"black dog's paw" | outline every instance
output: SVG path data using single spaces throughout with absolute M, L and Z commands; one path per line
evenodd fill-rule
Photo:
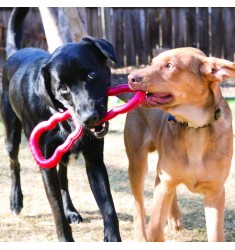
M 20 213 L 23 207 L 24 206 L 17 206 L 13 208 L 11 206 L 11 211 L 13 215 L 18 216 Z
M 121 242 L 122 241 L 119 233 L 115 233 L 117 234 L 108 234 L 104 235 L 104 242 Z
M 23 207 L 23 195 L 21 189 L 17 188 L 16 188 L 11 191 L 10 202 L 10 208 L 13 215 L 19 215 Z
M 66 217 L 68 221 L 70 224 L 75 223 L 79 223 L 83 222 L 83 219 L 80 214 L 76 211 L 68 211 L 67 209 L 66 213 Z

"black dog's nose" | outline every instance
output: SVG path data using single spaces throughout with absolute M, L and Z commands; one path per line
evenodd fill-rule
M 92 111 L 94 112 L 85 115 L 81 117 L 81 121 L 85 126 L 90 127 L 94 127 L 94 125 L 98 122 L 99 118 L 99 116 L 97 112 L 98 111 Z

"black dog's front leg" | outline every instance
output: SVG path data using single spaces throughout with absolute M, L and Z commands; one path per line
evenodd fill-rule
M 89 146 L 83 153 L 86 163 L 86 169 L 91 189 L 101 212 L 104 223 L 104 241 L 115 242 L 121 240 L 119 229 L 119 224 L 112 197 L 110 189 L 109 181 L 107 171 L 103 161 L 103 149 L 104 139 L 93 139 L 89 144 Z
M 83 221 L 82 217 L 81 216 L 75 208 L 73 204 L 69 193 L 68 184 L 67 172 L 68 158 L 67 156 L 65 160 L 63 156 L 63 162 L 60 162 L 59 167 L 58 173 L 61 189 L 62 198 L 63 202 L 64 211 L 67 219 L 69 223 L 79 223 Z
M 57 172 L 56 168 L 52 168 L 54 169 L 41 169 L 41 172 L 46 192 L 52 211 L 56 227 L 57 234 L 59 241 L 74 241 L 72 235 L 72 233 L 71 228 L 65 216 L 60 189 L 60 186 Z

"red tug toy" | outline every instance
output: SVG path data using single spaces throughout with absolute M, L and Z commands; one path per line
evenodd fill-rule
M 42 134 L 46 131 L 53 129 L 58 123 L 66 120 L 72 117 L 73 118 L 69 110 L 66 111 L 60 114 L 59 112 L 55 114 L 47 121 L 42 122 L 37 125 L 32 132 L 29 141 L 30 145 L 34 158 L 38 165 L 42 168 L 52 168 L 56 166 L 62 158 L 63 154 L 69 151 L 74 144 L 76 140 L 77 140 L 82 136 L 84 129 L 81 125 L 76 126 L 75 120 L 74 122 L 75 126 L 75 130 L 68 136 L 64 143 L 57 148 L 54 153 L 50 158 L 46 159 L 43 156 L 39 146 L 39 139 Z M 119 114 L 123 114 L 130 111 L 139 105 L 144 100 L 146 96 L 145 92 L 137 91 L 130 101 L 129 101 L 123 105 L 116 107 L 109 111 L 99 123 L 107 121 L 115 117 Z M 107 89 L 107 96 L 116 96 L 116 95 L 128 92 L 134 92 L 129 88 L 127 84 L 124 84 L 119 86 Z

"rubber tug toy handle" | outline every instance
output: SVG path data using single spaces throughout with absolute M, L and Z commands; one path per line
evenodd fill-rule
M 66 111 L 60 114 L 59 112 L 51 116 L 48 121 L 44 121 L 38 124 L 33 130 L 30 136 L 29 141 L 30 147 L 36 162 L 41 168 L 45 168 L 49 169 L 55 167 L 60 161 L 63 155 L 70 150 L 76 141 L 82 136 L 84 131 L 84 127 L 76 124 L 69 110 Z M 67 138 L 64 143 L 57 147 L 55 151 L 51 157 L 47 159 L 44 158 L 40 149 L 39 142 L 40 137 L 44 132 L 52 129 L 60 122 L 67 120 L 72 117 L 73 121 L 75 125 L 75 129 Z M 106 113 L 104 117 L 97 125 L 108 120 L 112 119 L 118 115 L 126 113 L 130 111 L 139 105 L 146 97 L 146 93 L 141 91 L 137 91 L 130 101 L 124 104 L 119 106 L 115 107 Z M 127 84 L 124 84 L 108 89 L 106 95 L 109 96 L 115 96 L 119 94 L 130 92 L 134 92 L 129 88 Z

